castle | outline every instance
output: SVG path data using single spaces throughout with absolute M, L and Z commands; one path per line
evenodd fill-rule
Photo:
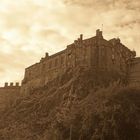
M 124 45 L 121 42 L 119 38 L 114 38 L 110 40 L 108 40 L 104 39 L 102 32 L 98 29 L 97 31 L 96 29 L 96 36 L 87 39 L 83 39 L 83 35 L 81 33 L 80 37 L 71 44 L 66 47 L 66 49 L 55 54 L 49 56 L 47 52 L 45 57 L 41 58 L 40 62 L 37 63 L 25 69 L 25 73 L 24 78 L 22 81 L 22 83 L 21 87 L 17 89 L 18 85 L 14 87 L 14 90 L 15 89 L 19 91 L 19 90 L 23 93 L 42 86 L 46 85 L 47 83 L 63 73 L 68 69 L 71 68 L 73 69 L 78 66 L 91 68 L 94 72 L 101 71 L 109 72 L 110 73 L 114 72 L 118 73 L 123 76 L 127 73 L 129 73 L 129 80 L 136 84 L 140 82 L 140 58 L 136 58 L 136 52 L 129 49 Z M 6 86 L 2 88 L 3 90 L 9 88 L 9 87 L 6 82 Z M 13 87 L 12 83 L 10 87 L 11 87 L 13 88 Z

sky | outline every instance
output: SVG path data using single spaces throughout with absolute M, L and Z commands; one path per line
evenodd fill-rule
M 121 42 L 131 49 L 137 51 L 137 56 L 140 56 L 140 0 L 0 0 L 0 87 L 6 82 L 19 82 L 23 79 L 24 75 L 25 68 L 35 63 L 40 61 L 41 57 L 44 57 L 46 52 L 49 52 L 50 55 L 66 48 L 67 45 L 70 44 L 82 34 L 84 35 L 84 38 L 95 36 L 96 29 L 102 29 L 104 38 L 108 39 L 120 37 Z

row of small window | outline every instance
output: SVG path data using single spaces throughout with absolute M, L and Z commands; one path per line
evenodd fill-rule
M 55 60 L 51 60 L 49 63 L 49 69 L 53 67 L 57 67 L 57 66 L 65 64 L 64 63 L 64 57 L 59 58 L 61 59 L 56 58 Z

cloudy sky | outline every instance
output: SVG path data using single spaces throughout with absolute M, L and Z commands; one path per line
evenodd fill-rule
M 90 37 L 95 35 L 95 30 L 103 26 L 104 38 L 109 39 L 115 37 L 120 37 L 123 43 L 131 49 L 135 49 L 137 51 L 137 55 L 140 56 L 140 0 L 0 0 L 0 86 L 2 86 L 4 82 L 12 82 L 21 81 L 23 77 L 25 67 L 37 62 L 44 56 L 45 52 L 52 54 L 65 48 L 67 44 L 73 43 L 71 42 L 79 36 L 79 34 L 83 33 L 85 38 Z

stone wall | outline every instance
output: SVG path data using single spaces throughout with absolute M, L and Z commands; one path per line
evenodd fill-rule
M 4 103 L 9 102 L 14 99 L 19 95 L 20 95 L 20 88 L 21 88 L 17 82 L 15 85 L 12 83 L 11 82 L 9 86 L 8 83 L 7 84 L 6 82 L 4 87 L 0 87 L 0 108 L 1 108 L 6 104 Z
M 115 38 L 108 41 L 104 39 L 102 35 L 102 31 L 98 30 L 96 32 L 96 36 L 94 37 L 83 40 L 83 35 L 79 35 L 81 37 L 76 40 L 72 44 L 68 45 L 66 49 L 53 55 L 49 56 L 47 52 L 45 58 L 42 58 L 39 63 L 37 63 L 25 69 L 25 76 L 22 82 L 22 91 L 27 91 L 46 85 L 47 83 L 63 73 L 69 68 L 73 68 L 73 69 L 78 66 L 81 66 L 90 67 L 95 70 L 92 71 L 104 71 L 117 72 L 121 74 L 126 74 L 127 70 L 127 61 L 135 57 L 135 52 L 131 51 L 121 43 L 120 39 L 115 39 Z
M 134 59 L 132 59 L 130 64 L 129 79 L 129 84 L 133 86 L 140 86 L 140 57 Z

